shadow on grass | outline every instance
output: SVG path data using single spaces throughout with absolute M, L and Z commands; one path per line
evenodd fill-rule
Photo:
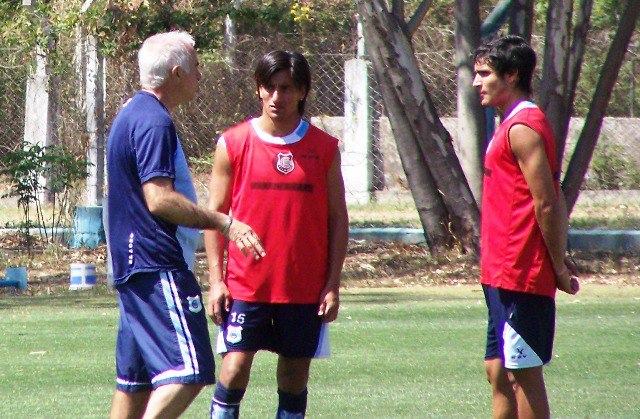
M 352 304 L 372 305 L 381 305 L 401 303 L 423 303 L 429 301 L 433 302 L 444 301 L 453 301 L 476 300 L 483 295 L 480 288 L 477 293 L 469 294 L 465 292 L 464 295 L 456 295 L 453 286 L 452 291 L 445 293 L 420 292 L 413 294 L 405 292 L 387 292 L 378 290 L 371 292 L 356 292 L 348 291 L 343 295 L 342 299 Z
M 0 310 L 5 310 L 17 308 L 36 307 L 40 306 L 57 307 L 101 308 L 118 308 L 117 297 L 113 292 L 105 290 L 89 290 L 87 291 L 69 291 L 65 293 L 57 295 L 38 295 L 34 296 L 25 294 L 21 295 L 12 295 L 8 294 L 0 295 Z

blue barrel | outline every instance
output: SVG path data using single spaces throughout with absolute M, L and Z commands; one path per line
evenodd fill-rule
M 96 247 L 101 243 L 106 243 L 105 231 L 103 223 L 102 210 L 102 206 L 79 206 L 75 208 L 73 226 L 73 234 L 70 241 L 71 248 L 78 248 L 86 246 L 92 249 Z
M 9 267 L 5 269 L 5 279 L 0 281 L 0 287 L 13 287 L 17 289 L 23 290 L 27 290 L 27 271 L 26 267 Z

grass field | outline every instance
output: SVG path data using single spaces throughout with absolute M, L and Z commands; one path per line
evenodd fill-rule
M 490 417 L 490 391 L 484 379 L 482 362 L 486 310 L 478 286 L 457 287 L 423 287 L 377 289 L 347 288 L 343 293 L 341 315 L 331 328 L 332 359 L 315 361 L 312 368 L 308 417 L 361 418 Z M 114 349 L 118 315 L 115 295 L 101 287 L 85 293 L 69 293 L 54 297 L 0 295 L 0 418 L 73 418 L 106 417 L 113 391 L 114 369 Z M 586 285 L 579 296 L 559 295 L 557 338 L 553 362 L 546 370 L 553 418 L 637 417 L 640 407 L 640 314 L 640 287 Z M 275 356 L 262 352 L 256 359 L 249 388 L 242 408 L 243 418 L 273 418 L 276 401 L 274 374 Z M 207 388 L 184 415 L 189 418 L 206 418 L 212 388 Z

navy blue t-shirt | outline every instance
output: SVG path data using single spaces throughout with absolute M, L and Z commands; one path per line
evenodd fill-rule
M 119 112 L 111 127 L 107 144 L 109 243 L 113 266 L 114 286 L 123 283 L 134 273 L 164 270 L 180 270 L 188 268 L 177 233 L 177 226 L 152 215 L 148 210 L 142 189 L 142 184 L 156 177 L 174 178 L 174 186 L 178 183 L 185 184 L 190 193 L 184 193 L 194 202 L 196 193 L 186 170 L 187 182 L 183 179 L 176 180 L 176 158 L 181 159 L 178 164 L 187 167 L 170 113 L 155 96 L 142 90 L 132 97 Z

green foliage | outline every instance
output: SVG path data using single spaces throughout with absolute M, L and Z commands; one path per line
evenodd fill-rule
M 587 189 L 598 190 L 606 190 L 635 189 L 640 183 L 640 169 L 638 169 L 637 164 L 630 160 L 621 146 L 613 143 L 602 137 L 592 159 L 590 169 L 590 175 L 587 179 Z
M 275 32 L 286 33 L 298 32 L 304 30 L 316 33 L 330 33 L 349 24 L 349 19 L 345 19 L 345 14 L 353 15 L 354 5 L 347 1 L 331 1 L 311 2 L 312 6 L 305 6 L 296 1 L 245 1 L 236 9 L 230 1 L 208 1 L 202 0 L 178 5 L 168 2 L 140 2 L 136 5 L 129 1 L 118 0 L 110 2 L 105 11 L 95 6 L 85 15 L 81 17 L 82 24 L 101 39 L 103 51 L 110 56 L 129 57 L 137 50 L 144 39 L 154 33 L 177 29 L 186 30 L 194 36 L 198 50 L 204 52 L 218 50 L 222 47 L 224 40 L 224 21 L 227 16 L 234 20 L 239 34 L 250 34 L 258 36 Z
M 618 24 L 621 16 L 626 6 L 625 2 L 617 0 L 595 0 L 592 11 L 591 27 L 595 30 L 613 30 Z
M 590 29 L 596 31 L 614 31 L 617 27 L 620 18 L 623 12 L 626 3 L 618 0 L 594 0 L 591 16 L 591 22 Z M 546 18 L 549 2 L 538 1 L 534 3 L 534 27 L 541 28 L 536 32 L 543 35 L 546 25 Z M 574 19 L 579 6 L 578 2 L 574 2 Z
M 190 6 L 178 7 L 173 7 L 170 2 L 141 2 L 136 6 L 129 1 L 112 1 L 104 12 L 95 7 L 83 18 L 86 25 L 101 41 L 104 53 L 114 56 L 128 57 L 138 49 L 143 40 L 152 34 L 172 30 L 181 29 L 189 32 L 194 36 L 198 49 L 205 50 L 220 48 L 223 31 L 223 22 L 227 7 L 221 7 L 220 2 L 210 1 L 194 1 Z
M 72 3 L 60 5 L 52 1 L 37 1 L 35 7 L 31 8 L 22 7 L 20 1 L 12 1 L 7 4 L 0 5 L 0 39 L 2 39 L 3 47 L 18 50 L 29 53 L 38 50 L 46 54 L 52 66 L 50 67 L 55 75 L 56 69 L 56 63 L 67 62 L 69 57 L 58 50 L 57 45 L 60 39 L 74 36 L 79 19 L 79 4 Z M 25 54 L 9 54 L 2 65 L 18 65 L 25 64 L 21 60 L 25 59 Z
M 51 237 L 47 234 L 45 215 L 40 196 L 46 194 L 52 203 L 52 214 L 50 223 L 52 230 L 59 227 L 64 213 L 68 208 L 70 192 L 73 188 L 78 186 L 78 182 L 86 178 L 88 162 L 77 158 L 65 148 L 61 146 L 45 146 L 23 142 L 18 150 L 7 153 L 1 160 L 0 174 L 6 177 L 10 187 L 10 191 L 1 197 L 12 197 L 17 198 L 18 207 L 22 209 L 23 219 L 20 225 L 29 251 L 33 240 L 30 232 L 33 227 L 40 227 L 44 233 L 45 243 L 53 239 L 53 232 Z M 35 221 L 31 211 L 31 207 L 36 209 Z
M 210 174 L 213 166 L 214 157 L 214 153 L 207 153 L 202 156 L 198 157 L 190 157 L 189 160 L 191 171 L 196 174 Z

